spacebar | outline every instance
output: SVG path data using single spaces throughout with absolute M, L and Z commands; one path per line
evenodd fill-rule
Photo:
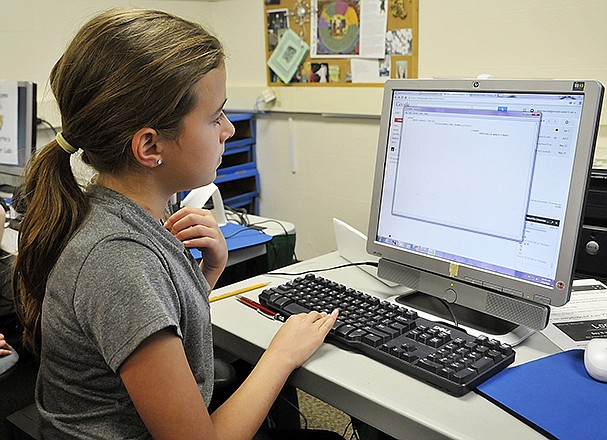
M 284 306 L 283 305 L 282 310 L 290 315 L 295 314 L 303 313 L 307 313 L 311 310 L 307 308 L 296 303 L 291 303 Z

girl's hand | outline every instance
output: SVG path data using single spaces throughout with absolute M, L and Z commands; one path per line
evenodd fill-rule
M 337 319 L 339 313 L 337 309 L 330 314 L 315 312 L 304 313 L 290 316 L 287 320 L 281 327 L 272 340 L 267 350 L 268 354 L 276 354 L 279 359 L 287 362 L 289 368 L 294 369 L 302 365 L 320 346 Z
M 203 259 L 200 266 L 209 284 L 213 287 L 224 269 L 228 258 L 228 253 L 226 241 L 216 221 L 210 211 L 198 208 L 184 207 L 176 212 L 168 218 L 164 225 L 176 238 L 183 242 L 184 246 L 188 248 L 200 248 L 203 252 Z
M 7 343 L 3 334 L 0 334 L 0 356 L 10 355 L 11 353 L 11 348 L 9 344 Z

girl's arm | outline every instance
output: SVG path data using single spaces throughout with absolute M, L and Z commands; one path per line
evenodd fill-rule
M 318 348 L 337 318 L 337 311 L 329 315 L 312 312 L 291 316 L 278 332 L 252 372 L 235 393 L 213 414 L 209 414 L 188 364 L 181 341 L 171 329 L 165 329 L 149 337 L 127 359 L 120 368 L 119 373 L 144 423 L 155 439 L 251 439 L 257 431 L 291 372 L 305 362 Z

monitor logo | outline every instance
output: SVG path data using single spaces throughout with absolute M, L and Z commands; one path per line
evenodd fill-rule
M 573 91 L 584 91 L 585 83 L 586 82 L 577 81 L 573 83 Z

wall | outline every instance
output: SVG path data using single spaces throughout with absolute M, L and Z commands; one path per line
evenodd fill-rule
M 269 113 L 259 117 L 258 151 L 262 193 L 261 210 L 263 215 L 288 220 L 296 224 L 298 233 L 298 257 L 307 258 L 335 249 L 331 220 L 335 216 L 344 220 L 365 233 L 368 226 L 368 212 L 378 128 L 378 120 L 349 117 L 345 115 L 379 115 L 382 88 L 315 88 L 273 87 L 278 99 L 275 105 L 267 108 L 284 114 Z M 607 28 L 602 24 L 607 18 L 607 3 L 601 0 L 574 2 L 559 0 L 512 0 L 508 2 L 487 2 L 483 0 L 420 0 L 420 50 L 419 61 L 420 77 L 473 77 L 486 72 L 495 77 L 572 78 L 592 78 L 607 82 Z M 265 86 L 264 72 L 259 71 L 255 59 L 263 56 L 264 48 L 258 42 L 246 44 L 250 51 L 238 59 L 232 59 L 229 107 L 250 109 Z M 262 2 L 246 2 L 246 13 L 263 21 Z M 597 155 L 600 159 L 607 157 L 607 129 L 602 127 Z M 217 20 L 228 17 L 234 1 L 218 2 Z M 234 37 L 240 45 L 242 36 L 231 33 L 226 43 L 231 44 Z M 325 113 L 342 114 L 341 118 L 322 117 Z M 293 156 L 296 163 L 295 173 L 291 171 Z
M 378 116 L 381 103 L 381 87 L 323 88 L 274 87 L 278 99 L 274 106 L 264 108 L 274 111 L 258 117 L 258 166 L 260 171 L 262 196 L 260 206 L 262 215 L 290 221 L 296 225 L 298 236 L 298 258 L 309 258 L 335 249 L 331 220 L 335 215 L 366 233 L 369 202 L 378 130 L 378 118 L 360 119 L 352 115 Z M 603 24 L 607 18 L 607 3 L 602 0 L 584 0 L 576 2 L 561 0 L 511 0 L 507 2 L 488 2 L 484 0 L 420 0 L 419 70 L 422 77 L 471 77 L 486 72 L 498 77 L 575 78 L 597 78 L 607 83 L 607 29 Z M 221 37 L 228 50 L 229 109 L 252 110 L 256 99 L 265 88 L 263 0 L 190 0 L 138 1 L 76 0 L 21 0 L 17 2 L 4 2 L 0 23 L 0 77 L 8 79 L 33 79 L 44 86 L 50 69 L 79 25 L 96 11 L 110 7 L 131 5 L 166 9 L 207 25 Z M 607 130 L 603 125 L 599 145 L 599 156 L 607 154 Z M 59 122 L 46 105 L 41 114 Z M 321 116 L 328 113 L 346 115 L 342 117 Z M 49 94 L 38 95 L 48 101 Z
M 39 115 L 58 127 L 60 122 L 48 84 L 48 76 L 51 69 L 75 33 L 83 23 L 98 12 L 114 7 L 147 7 L 167 10 L 204 24 L 212 23 L 212 11 L 214 3 L 204 1 L 180 0 L 149 1 L 91 0 L 20 0 L 18 1 L 3 1 L 0 16 L 0 78 L 11 80 L 31 80 L 38 83 Z

